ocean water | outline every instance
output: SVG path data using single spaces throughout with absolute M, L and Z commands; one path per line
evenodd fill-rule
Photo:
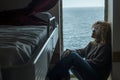
M 88 8 L 86 7 L 82 8 L 63 8 L 63 38 L 64 50 L 67 49 L 75 49 L 84 48 L 89 42 L 90 41 L 92 40 L 91 35 L 92 31 L 92 27 L 91 29 L 93 23 L 97 21 L 104 21 L 104 8 L 102 7 L 90 7 Z

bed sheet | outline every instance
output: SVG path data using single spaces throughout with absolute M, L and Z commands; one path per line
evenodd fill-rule
M 0 65 L 5 66 L 10 66 L 22 64 L 26 63 L 30 59 L 33 54 L 33 52 L 38 48 L 36 47 L 41 47 L 41 49 L 43 45 L 47 39 L 47 26 L 43 25 L 44 26 L 36 26 L 32 25 L 24 26 L 8 26 L 0 25 L 3 27 L 0 27 Z

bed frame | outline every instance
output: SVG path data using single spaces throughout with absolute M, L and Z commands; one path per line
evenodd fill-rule
M 55 25 L 55 23 L 53 23 L 55 19 L 55 17 L 53 17 L 48 20 L 49 22 L 47 26 L 48 26 L 48 32 L 50 32 L 50 26 L 55 26 L 52 28 L 54 28 L 52 32 L 53 33 L 48 33 L 48 38 L 46 42 L 45 43 L 42 48 L 37 48 L 35 52 L 32 54 L 34 54 L 30 60 L 25 64 L 19 65 L 15 65 L 11 67 L 3 67 L 1 68 L 1 72 L 2 80 L 45 80 L 46 75 L 48 70 L 49 64 L 51 59 L 56 46 L 56 44 L 58 40 L 58 25 Z M 52 23 L 54 24 L 50 25 L 52 21 Z

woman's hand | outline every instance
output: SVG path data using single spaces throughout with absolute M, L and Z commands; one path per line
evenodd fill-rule
M 66 49 L 63 53 L 63 57 L 65 57 L 72 51 L 70 49 Z

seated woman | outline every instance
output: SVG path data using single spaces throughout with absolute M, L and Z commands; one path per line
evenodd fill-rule
M 84 80 L 106 80 L 111 70 L 111 65 L 112 61 L 111 56 L 112 51 L 111 50 L 111 31 L 110 24 L 107 22 L 97 21 L 99 22 L 94 23 L 92 27 L 93 28 L 93 32 L 91 37 L 94 38 L 94 41 L 90 41 L 90 42 L 84 49 L 70 50 L 68 49 L 65 51 L 64 52 L 63 58 L 54 66 L 52 70 L 48 72 L 47 78 L 50 80 L 70 80 L 69 69 L 74 68 L 79 74 L 82 78 Z

